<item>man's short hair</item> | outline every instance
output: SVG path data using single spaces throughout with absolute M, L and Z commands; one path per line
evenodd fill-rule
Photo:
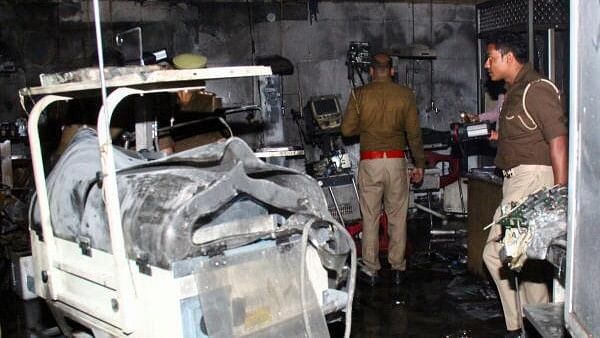
M 371 63 L 371 67 L 375 70 L 379 70 L 383 71 L 391 69 L 392 65 L 392 60 L 390 56 L 388 54 L 384 53 L 376 53 L 372 58 Z
M 496 49 L 497 49 L 503 57 L 511 51 L 519 63 L 523 64 L 527 62 L 528 58 L 528 47 L 524 38 L 521 34 L 513 33 L 502 33 L 489 37 L 486 42 L 488 44 L 494 44 Z

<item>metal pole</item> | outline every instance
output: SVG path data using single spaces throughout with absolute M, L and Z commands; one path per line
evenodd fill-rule
M 329 185 L 328 190 L 331 196 L 337 213 L 339 217 L 340 222 L 345 228 L 345 224 L 343 220 L 342 214 L 339 208 L 339 206 L 335 197 L 333 190 L 331 186 L 330 187 Z
M 357 188 L 357 186 L 354 176 L 352 176 L 352 183 L 355 194 L 358 201 L 360 202 L 360 198 Z
M 569 83 L 570 87 L 569 94 L 569 176 L 567 227 L 567 256 L 566 269 L 564 317 L 570 333 L 576 337 L 584 337 L 586 333 L 582 326 L 576 321 L 574 303 L 575 262 L 576 258 L 575 252 L 578 232 L 578 209 L 582 207 L 583 201 L 578 200 L 579 186 L 581 185 L 578 166 L 581 165 L 580 158 L 583 153 L 584 145 L 581 131 L 581 119 L 583 115 L 583 102 L 580 98 L 584 89 L 581 83 L 584 65 L 596 64 L 589 61 L 585 62 L 580 57 L 580 51 L 583 55 L 585 46 L 580 39 L 585 36 L 585 32 L 591 27 L 591 15 L 586 15 L 585 6 L 586 0 L 574 0 L 570 1 L 569 54 Z
M 103 47 L 102 38 L 100 17 L 99 0 L 94 0 L 93 3 L 94 14 L 95 28 L 97 47 L 98 59 L 99 75 L 101 87 L 101 92 L 103 107 L 105 106 L 107 93 L 106 88 L 106 84 L 104 72 Z
M 415 202 L 414 204 L 416 208 L 417 208 L 434 216 L 443 220 L 447 220 L 447 216 L 446 216 L 420 204 Z
M 431 192 L 427 192 L 427 197 L 428 207 L 430 211 L 434 211 L 431 208 L 431 200 L 432 196 Z M 430 223 L 430 230 L 432 230 L 433 226 L 433 216 L 431 212 L 429 213 Z
M 484 102 L 482 86 L 483 86 L 483 75 L 484 73 L 482 68 L 483 66 L 483 55 L 482 50 L 484 46 L 482 40 L 478 35 L 477 44 L 477 81 L 478 79 L 477 88 L 477 111 L 481 112 L 485 111 L 485 107 Z M 480 32 L 480 13 L 478 9 L 476 9 L 476 26 L 477 34 L 481 33 Z
M 483 55 L 482 50 L 484 46 L 482 39 L 478 39 L 477 44 L 477 58 L 478 62 L 477 67 L 477 81 L 478 79 L 477 88 L 477 112 L 484 112 L 485 110 L 484 88 L 484 81 L 483 77 L 484 71 L 482 70 L 483 60 Z
M 124 333 L 132 333 L 134 329 L 133 303 L 135 298 L 134 290 L 125 249 L 121 220 L 120 208 L 116 182 L 114 159 L 112 152 L 112 144 L 110 134 L 110 116 L 107 117 L 107 94 L 104 70 L 103 49 L 100 16 L 99 0 L 94 0 L 93 3 L 96 39 L 97 44 L 98 60 L 102 99 L 103 103 L 99 113 L 98 124 L 98 136 L 100 145 L 102 172 L 104 176 L 103 192 L 109 224 L 112 252 L 115 265 L 117 285 L 118 304 L 116 308 L 120 311 L 121 329 Z
M 58 299 L 60 283 L 55 283 L 56 276 L 55 271 L 55 265 L 56 249 L 54 235 L 51 220 L 51 215 L 48 192 L 46 183 L 42 149 L 39 137 L 39 129 L 38 122 L 43 111 L 51 104 L 58 101 L 67 101 L 72 98 L 53 95 L 47 95 L 38 101 L 31 110 L 28 121 L 28 130 L 33 173 L 36 190 L 42 228 L 43 239 L 45 246 L 45 259 L 47 264 L 46 271 L 48 290 L 50 299 L 54 300 Z M 35 258 L 40 260 L 40 257 Z
M 548 35 L 548 72 L 548 77 L 552 82 L 556 81 L 556 59 L 555 28 L 549 28 L 547 33 Z
M 533 65 L 534 61 L 534 0 L 528 0 L 528 31 L 527 29 L 528 35 L 528 58 L 529 62 Z
M 11 146 L 11 142 L 9 138 L 3 142 L 0 143 L 1 167 L 2 175 L 2 183 L 8 187 L 13 188 L 12 153 Z
M 516 305 L 517 305 L 519 321 L 521 326 L 521 337 L 524 338 L 526 337 L 526 334 L 523 321 L 523 317 L 520 298 L 519 285 L 518 275 L 516 272 L 514 275 L 515 289 Z

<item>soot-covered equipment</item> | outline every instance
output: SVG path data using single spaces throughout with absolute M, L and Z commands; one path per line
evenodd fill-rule
M 149 93 L 128 88 L 117 88 L 107 99 L 107 110 L 101 110 L 97 131 L 86 128 L 80 130 L 48 176 L 44 179 L 37 128 L 38 115 L 51 103 L 71 99 L 50 95 L 41 98 L 31 112 L 29 122 L 37 197 L 32 203 L 31 237 L 36 293 L 47 301 L 65 334 L 71 330 L 65 318 L 82 324 L 96 336 L 126 337 L 217 337 L 328 336 L 325 315 L 351 309 L 355 263 L 349 256 L 356 258 L 352 240 L 328 212 L 324 196 L 315 180 L 299 172 L 260 161 L 243 140 L 232 138 L 153 160 L 111 144 L 107 122 L 116 104 L 126 96 Z M 205 73 L 209 78 L 238 73 L 248 76 L 263 69 L 170 70 L 160 74 L 147 74 L 141 81 L 157 78 L 162 85 L 183 78 L 197 79 Z

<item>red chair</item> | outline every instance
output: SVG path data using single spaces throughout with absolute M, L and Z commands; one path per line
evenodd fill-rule
M 455 156 L 451 155 L 440 154 L 432 151 L 425 151 L 425 158 L 427 167 L 431 168 L 436 167 L 439 162 L 448 163 L 448 174 L 440 176 L 440 188 L 443 188 L 457 181 L 460 177 L 461 170 L 460 165 L 460 158 Z

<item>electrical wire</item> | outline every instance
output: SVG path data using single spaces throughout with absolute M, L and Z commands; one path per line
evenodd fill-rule
M 279 0 L 280 13 L 279 20 L 279 45 L 280 49 L 279 51 L 280 55 L 284 55 L 284 50 L 283 43 L 284 45 L 283 38 L 283 21 L 284 11 L 283 0 Z
M 251 48 L 252 64 L 255 64 L 256 58 L 256 51 L 254 35 L 254 23 L 252 7 L 250 0 L 246 0 L 248 14 L 249 28 L 249 34 L 250 36 Z
M 37 202 L 37 192 L 34 192 L 31 198 L 31 200 L 29 204 L 28 213 L 28 224 L 30 229 L 32 228 L 34 220 L 34 212 L 35 206 Z
M 314 220 L 310 222 L 307 222 L 303 229 L 302 235 L 301 246 L 300 281 L 300 287 L 301 305 L 305 330 L 306 334 L 308 338 L 312 338 L 312 334 L 307 310 L 306 301 L 306 285 L 305 281 L 306 275 L 306 256 L 308 245 L 308 236 L 310 229 L 315 222 Z
M 414 46 L 415 40 L 415 4 L 414 0 L 411 1 L 412 20 L 412 43 Z
M 434 76 L 433 59 L 430 59 L 430 99 L 432 107 L 431 107 L 435 114 L 436 111 L 434 103 Z M 430 8 L 430 44 L 433 49 L 434 42 L 433 39 L 433 0 L 430 0 L 429 6 Z
M 233 131 L 232 130 L 228 123 L 222 117 L 218 117 L 218 120 L 223 124 L 224 124 L 228 131 L 230 135 L 229 138 L 234 137 Z

